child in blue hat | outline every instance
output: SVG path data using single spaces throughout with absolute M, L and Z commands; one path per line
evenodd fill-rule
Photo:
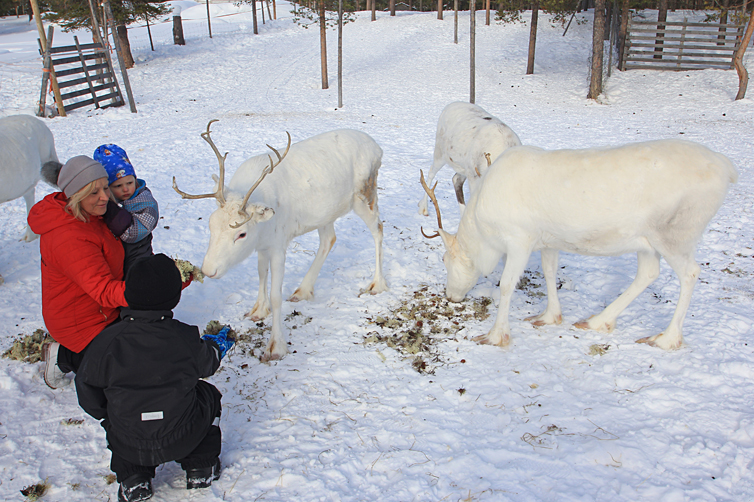
M 152 232 L 156 226 L 159 218 L 158 205 L 143 179 L 137 179 L 134 169 L 125 151 L 116 144 L 103 144 L 96 149 L 93 156 L 107 171 L 109 187 L 115 202 L 110 204 L 104 218 L 105 222 L 113 233 L 121 239 L 125 252 L 124 275 L 134 262 L 153 255 L 152 244 Z

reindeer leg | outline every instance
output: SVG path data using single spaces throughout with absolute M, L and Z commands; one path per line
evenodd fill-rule
M 27 218 L 29 212 L 31 208 L 34 204 L 35 186 L 32 186 L 23 196 L 26 204 L 27 214 Z M 24 236 L 21 240 L 26 242 L 30 242 L 38 238 L 39 236 L 33 232 L 27 222 L 27 227 Z
M 282 303 L 282 287 L 285 263 L 285 250 L 281 253 L 273 253 L 270 259 L 271 281 L 272 328 L 270 338 L 261 359 L 262 362 L 280 359 L 286 355 L 288 351 L 287 346 L 287 335 L 283 332 L 281 311 Z
M 305 276 L 300 285 L 288 300 L 294 302 L 305 300 L 309 300 L 313 298 L 313 287 L 323 264 L 325 260 L 336 240 L 334 229 L 334 225 L 332 222 L 318 229 L 319 238 L 320 242 L 318 251 L 312 264 Z
M 609 333 L 613 331 L 616 325 L 617 318 L 624 309 L 659 276 L 660 268 L 660 255 L 655 250 L 650 248 L 649 250 L 639 251 L 637 254 L 638 261 L 637 274 L 633 282 L 620 296 L 609 305 L 599 314 L 587 320 L 576 323 L 574 326 L 581 329 L 591 329 Z
M 680 293 L 676 309 L 669 325 L 663 333 L 636 341 L 640 343 L 645 343 L 668 350 L 679 349 L 683 344 L 682 325 L 690 303 L 693 290 L 701 270 L 699 266 L 695 261 L 692 254 L 664 254 L 665 259 L 678 276 L 680 281 Z
M 260 321 L 268 316 L 270 312 L 270 305 L 267 290 L 267 276 L 270 265 L 269 255 L 265 252 L 258 251 L 258 264 L 259 286 L 258 294 L 256 302 L 253 309 L 244 316 L 255 322 Z
M 383 259 L 382 247 L 383 237 L 383 226 L 380 220 L 379 211 L 377 205 L 376 193 L 374 193 L 371 202 L 363 200 L 357 196 L 354 205 L 354 211 L 365 223 L 369 229 L 373 237 L 375 245 L 375 273 L 372 281 L 366 289 L 361 291 L 360 294 L 366 292 L 372 294 L 377 294 L 386 291 L 388 288 L 383 275 L 382 263 Z
M 511 298 L 520 277 L 523 274 L 531 252 L 530 250 L 522 247 L 513 248 L 509 246 L 505 265 L 500 282 L 500 303 L 498 309 L 498 313 L 493 327 L 488 334 L 475 337 L 474 341 L 483 344 L 496 345 L 504 347 L 510 344 L 509 311 Z
M 541 314 L 524 319 L 527 321 L 531 321 L 534 326 L 541 326 L 551 324 L 560 324 L 562 321 L 562 314 L 557 291 L 558 250 L 552 249 L 541 249 L 541 258 L 543 273 L 546 281 L 547 291 L 547 306 L 545 311 Z

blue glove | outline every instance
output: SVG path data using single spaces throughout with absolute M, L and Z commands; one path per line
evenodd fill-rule
M 225 356 L 226 352 L 235 344 L 235 340 L 227 337 L 230 330 L 230 326 L 225 326 L 216 334 L 206 334 L 201 337 L 203 341 L 212 341 L 218 346 L 220 353 L 219 355 L 221 360 Z

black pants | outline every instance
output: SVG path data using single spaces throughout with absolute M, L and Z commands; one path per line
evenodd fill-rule
M 64 373 L 68 373 L 70 372 L 77 373 L 79 367 L 89 345 L 77 353 L 61 345 L 60 345 L 57 358 L 57 364 L 60 370 Z M 108 327 L 120 321 L 120 317 L 117 317 L 113 322 L 106 326 L 103 330 Z
M 184 470 L 207 467 L 213 466 L 221 451 L 221 431 L 219 426 L 212 425 L 203 439 L 195 449 L 184 458 L 175 460 Z M 152 478 L 155 476 L 155 470 L 157 466 L 144 466 L 131 463 L 118 455 L 112 451 L 111 466 L 111 470 L 116 473 L 118 483 L 137 473 L 142 473 L 146 474 Z

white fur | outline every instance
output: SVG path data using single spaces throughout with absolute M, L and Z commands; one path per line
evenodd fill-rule
M 704 230 L 723 202 L 729 185 L 737 181 L 737 170 L 726 157 L 698 144 L 679 140 L 661 140 L 602 149 L 548 151 L 528 146 L 509 148 L 490 168 L 463 216 L 456 235 L 440 231 L 446 246 L 445 262 L 448 272 L 446 295 L 453 301 L 461 301 L 481 275 L 490 274 L 503 255 L 507 255 L 500 283 L 500 304 L 497 318 L 490 332 L 475 339 L 479 342 L 504 346 L 510 342 L 510 331 L 508 319 L 511 296 L 532 252 L 541 250 L 543 272 L 547 283 L 547 308 L 541 315 L 531 318 L 535 325 L 560 323 L 562 318 L 557 294 L 556 275 L 559 250 L 580 254 L 606 256 L 635 252 L 639 255 L 637 276 L 627 290 L 599 314 L 575 326 L 606 332 L 613 331 L 618 315 L 659 275 L 661 255 L 680 278 L 680 294 L 674 316 L 664 333 L 640 340 L 665 349 L 677 349 L 683 344 L 682 325 L 700 269 L 694 258 L 695 250 Z
M 509 127 L 477 105 L 463 102 L 453 102 L 446 106 L 442 112 L 438 121 L 435 144 L 433 163 L 427 178 L 427 184 L 431 186 L 433 180 L 439 170 L 446 164 L 452 167 L 457 173 L 452 178 L 461 213 L 464 211 L 463 182 L 469 179 L 469 191 L 472 196 L 477 189 L 481 178 L 488 168 L 487 155 L 492 163 L 509 147 L 521 144 L 519 138 Z M 426 194 L 419 203 L 419 214 L 428 215 Z
M 23 196 L 25 200 L 27 209 L 27 215 L 34 203 L 35 187 L 40 178 L 40 171 L 43 164 L 49 161 L 58 161 L 55 149 L 53 135 L 42 121 L 32 116 L 24 115 L 17 115 L 0 118 L 0 180 L 0 203 L 11 201 Z M 22 240 L 29 242 L 37 238 L 28 226 Z
M 334 221 L 352 210 L 365 221 L 374 238 L 376 259 L 374 279 L 365 291 L 375 294 L 387 289 L 382 270 L 382 228 L 377 203 L 377 177 L 383 151 L 368 134 L 353 130 L 336 130 L 316 136 L 292 145 L 286 157 L 261 183 L 253 193 L 246 207 L 248 214 L 254 214 L 251 220 L 237 228 L 229 226 L 241 221 L 238 212 L 241 200 L 269 163 L 267 154 L 252 157 L 240 166 L 225 189 L 226 202 L 210 216 L 210 243 L 202 265 L 202 272 L 209 277 L 219 278 L 254 252 L 258 253 L 259 290 L 255 306 L 247 315 L 253 320 L 263 319 L 272 311 L 272 331 L 262 361 L 281 358 L 287 353 L 287 337 L 283 332 L 281 319 L 282 287 L 286 250 L 293 237 L 315 230 L 319 232 L 320 246 L 313 263 L 299 287 L 291 296 L 290 301 L 310 299 L 313 295 L 313 287 L 320 269 L 335 240 Z M 271 270 L 271 299 L 267 294 L 267 270 Z

